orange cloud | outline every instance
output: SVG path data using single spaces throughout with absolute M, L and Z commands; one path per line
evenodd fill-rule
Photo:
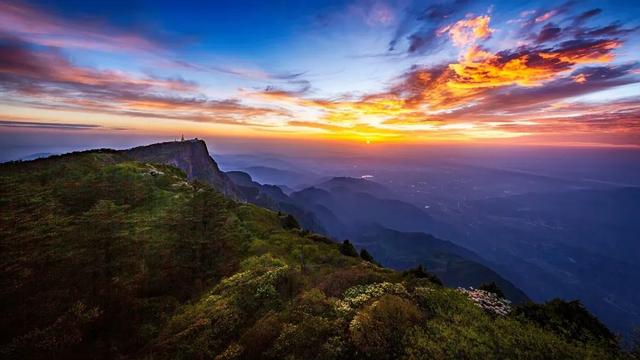
M 476 46 L 469 47 L 457 62 L 430 68 L 416 68 L 406 74 L 398 83 L 387 91 L 358 98 L 337 100 L 308 99 L 289 92 L 279 91 L 268 91 L 256 94 L 260 98 L 317 110 L 321 113 L 313 122 L 290 121 L 289 125 L 318 129 L 328 133 L 365 137 L 381 131 L 393 134 L 402 134 L 408 132 L 464 133 L 469 137 L 498 137 L 502 138 L 526 135 L 535 122 L 527 120 L 511 128 L 500 125 L 488 125 L 482 115 L 474 113 L 473 109 L 482 108 L 483 104 L 496 102 L 496 92 L 501 88 L 512 86 L 523 88 L 534 88 L 562 77 L 581 63 L 602 61 L 603 57 L 614 58 L 611 52 L 618 43 L 602 40 L 569 42 L 551 50 L 541 50 L 523 47 L 513 51 L 493 53 Z M 591 69 L 589 75 L 582 73 L 572 79 L 580 84 L 594 74 L 600 74 L 605 78 L 622 76 L 627 69 Z M 525 96 L 516 99 L 516 103 L 504 105 L 503 111 L 520 106 L 519 102 L 532 103 Z M 499 100 L 493 108 L 483 108 L 498 112 Z M 461 117 L 459 113 L 469 113 L 469 117 Z M 562 95 L 561 88 L 554 96 Z M 475 117 L 480 123 L 472 122 Z
M 472 44 L 479 40 L 488 38 L 494 30 L 489 27 L 490 18 L 487 14 L 483 16 L 479 16 L 474 18 L 464 19 L 438 30 L 438 35 L 442 35 L 448 33 L 452 40 L 455 46 L 462 47 Z
M 179 78 L 171 79 L 148 77 L 136 77 L 122 71 L 102 71 L 76 66 L 63 57 L 57 51 L 45 50 L 36 51 L 31 49 L 24 43 L 7 38 L 0 48 L 0 74 L 7 77 L 6 81 L 10 81 L 20 77 L 31 80 L 34 86 L 41 82 L 55 83 L 69 87 L 83 85 L 94 87 L 103 87 L 107 88 L 125 86 L 131 89 L 135 88 L 139 91 L 152 88 L 173 91 L 193 91 L 197 89 L 197 84 Z
M 540 56 L 545 59 L 557 59 L 563 62 L 572 64 L 593 63 L 599 63 L 610 62 L 615 58 L 611 51 L 619 47 L 622 44 L 616 40 L 598 40 L 587 44 L 577 41 L 572 42 L 567 46 L 557 51 L 539 53 Z
M 575 81 L 573 82 L 579 83 L 581 84 L 586 82 L 587 80 L 586 75 L 581 73 L 581 74 L 576 75 L 571 78 Z
M 592 67 L 580 70 L 579 74 L 570 77 L 566 75 L 580 64 L 614 60 L 613 50 L 621 44 L 614 40 L 578 40 L 562 43 L 554 48 L 521 47 L 511 51 L 491 52 L 478 46 L 467 47 L 456 62 L 434 67 L 416 67 L 407 73 L 387 91 L 354 99 L 326 100 L 305 98 L 290 92 L 273 91 L 256 94 L 262 98 L 317 110 L 321 113 L 312 121 L 289 121 L 289 126 L 311 128 L 332 136 L 363 139 L 387 139 L 408 136 L 425 136 L 442 139 L 515 138 L 545 132 L 556 124 L 568 128 L 576 111 L 546 105 L 568 96 L 572 96 L 626 82 L 617 80 L 632 70 L 628 67 Z M 620 114 L 607 119 L 606 132 L 619 131 L 613 124 Z M 507 86 L 514 95 L 506 97 L 499 91 Z M 592 78 L 597 79 L 587 86 L 579 86 Z M 518 93 L 514 89 L 529 89 L 533 91 Z M 559 121 L 543 120 L 555 116 Z M 385 138 L 380 134 L 395 135 Z M 587 126 L 585 131 L 589 131 L 593 126 Z
M 492 54 L 475 47 L 469 49 L 460 62 L 448 65 L 455 72 L 456 77 L 449 82 L 449 86 L 457 88 L 472 88 L 495 87 L 512 85 L 527 86 L 538 86 L 545 82 L 556 78 L 566 71 L 572 69 L 576 64 L 610 62 L 615 58 L 612 50 L 620 46 L 620 42 L 613 40 L 598 40 L 590 42 L 578 41 L 569 42 L 553 50 L 539 51 L 524 49 L 514 53 L 507 52 Z
M 489 54 L 483 53 L 481 57 L 475 57 L 474 55 L 466 56 L 461 62 L 449 65 L 449 68 L 457 75 L 447 83 L 454 88 L 474 88 L 495 87 L 511 85 L 528 86 L 535 86 L 539 85 L 543 82 L 554 78 L 558 72 L 557 64 L 550 63 L 548 64 L 543 63 L 535 64 L 533 60 L 533 54 L 525 54 L 508 60 L 498 55 Z

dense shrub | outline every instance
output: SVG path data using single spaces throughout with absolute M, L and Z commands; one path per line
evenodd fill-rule
M 403 354 L 406 343 L 405 336 L 414 326 L 418 326 L 423 320 L 423 315 L 415 305 L 409 301 L 394 295 L 385 295 L 359 312 L 350 323 L 349 328 L 352 340 L 357 350 L 367 357 L 375 359 L 397 359 Z
M 585 342 L 595 341 L 604 343 L 609 345 L 613 348 L 617 348 L 617 340 L 614 334 L 594 316 L 588 312 L 581 302 L 576 300 L 567 302 L 560 299 L 555 299 L 542 304 L 528 303 L 517 306 L 514 310 L 512 315 L 518 319 L 532 322 L 541 327 L 551 331 L 561 336 L 569 341 L 575 340 Z
M 268 352 L 272 345 L 277 340 L 284 325 L 280 319 L 279 316 L 272 312 L 268 313 L 253 324 L 242 336 L 240 342 L 245 350 L 243 356 L 245 359 L 258 359 Z
M 327 296 L 340 297 L 348 289 L 354 286 L 375 283 L 383 280 L 383 276 L 380 274 L 371 272 L 360 267 L 348 267 L 350 268 L 337 269 L 329 274 L 326 275 L 318 285 L 318 288 L 322 290 Z

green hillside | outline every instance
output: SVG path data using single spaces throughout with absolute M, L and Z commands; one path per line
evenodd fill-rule
M 459 291 L 442 287 L 417 271 L 401 273 L 386 269 L 340 251 L 343 247 L 326 238 L 298 229 L 290 217 L 251 205 L 234 202 L 202 182 L 188 183 L 183 172 L 171 166 L 133 162 L 124 153 L 105 150 L 72 154 L 27 162 L 0 165 L 0 294 L 1 302 L 0 353 L 2 358 L 139 358 L 152 359 L 199 358 L 240 359 L 261 358 L 284 359 L 445 359 L 596 359 L 625 357 L 609 332 L 578 303 L 558 302 L 518 307 L 508 316 L 495 315 L 480 308 Z

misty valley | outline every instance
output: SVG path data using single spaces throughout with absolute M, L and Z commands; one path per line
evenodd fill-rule
M 419 232 L 436 236 L 475 254 L 474 259 L 492 269 L 536 301 L 542 301 L 557 297 L 580 299 L 609 325 L 624 333 L 630 333 L 640 320 L 640 281 L 637 260 L 640 251 L 638 215 L 640 211 L 640 162 L 628 152 L 620 151 L 616 165 L 606 161 L 585 162 L 586 151 L 572 150 L 565 158 L 551 150 L 520 154 L 517 159 L 495 153 L 475 154 L 460 152 L 454 155 L 436 154 L 425 160 L 384 158 L 376 160 L 354 157 L 316 161 L 297 157 L 271 157 L 244 155 L 219 156 L 222 168 L 244 171 L 256 181 L 279 186 L 294 202 L 314 213 L 327 233 L 338 238 L 351 238 L 358 244 L 365 245 L 387 265 L 396 268 L 405 268 L 430 261 L 419 251 L 421 240 L 399 242 L 392 236 L 387 239 L 393 254 L 383 244 L 367 242 L 364 229 L 375 225 L 406 233 Z M 480 164 L 495 163 L 494 168 Z

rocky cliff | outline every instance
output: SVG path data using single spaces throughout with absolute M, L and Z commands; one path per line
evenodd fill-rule
M 209 154 L 206 144 L 203 140 L 193 139 L 191 140 L 167 142 L 138 147 L 123 151 L 125 154 L 134 160 L 142 162 L 157 163 L 165 164 L 174 166 L 185 172 L 189 181 L 198 180 L 210 184 L 227 196 L 237 200 L 242 198 L 236 187 L 226 174 L 220 170 L 217 164 Z

